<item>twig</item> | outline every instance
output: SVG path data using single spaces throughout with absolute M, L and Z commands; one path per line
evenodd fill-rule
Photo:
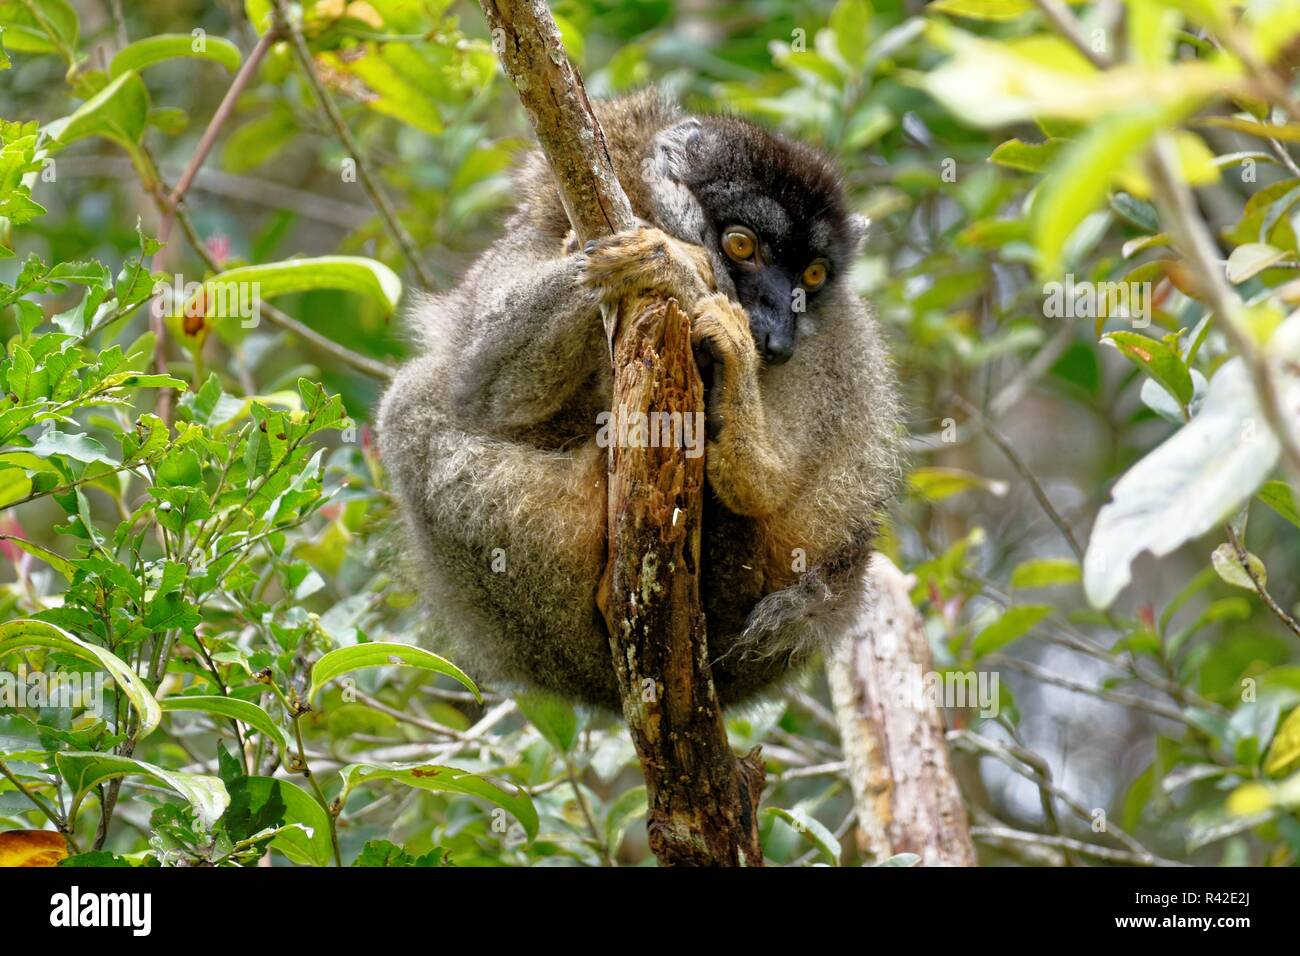
M 348 366 L 381 381 L 391 380 L 395 371 L 385 363 L 352 350 L 318 332 L 269 303 L 262 302 L 259 311 L 270 323 L 295 335 Z M 191 247 L 211 271 L 220 271 L 220 266 L 195 231 L 192 222 L 183 210 L 178 210 L 177 219 Z
M 1192 264 L 1211 307 L 1221 321 L 1217 323 L 1247 366 L 1261 410 L 1281 447 L 1291 474 L 1300 477 L 1300 443 L 1292 429 L 1291 420 L 1283 410 L 1272 371 L 1241 318 L 1242 302 L 1229 285 L 1212 236 L 1195 208 L 1191 190 L 1180 178 L 1177 158 L 1168 136 L 1162 134 L 1148 153 L 1147 163 L 1159 205 L 1171 227 L 1177 245 Z
M 162 266 L 179 206 L 217 138 L 223 125 L 232 113 L 239 97 L 252 79 L 275 38 L 274 31 L 268 30 L 241 66 L 204 132 L 196 149 L 171 193 L 165 196 L 159 192 L 156 197 L 161 215 L 158 238 L 162 246 L 151 259 L 149 273 L 157 271 Z M 160 373 L 166 373 L 165 329 L 162 310 L 156 302 L 150 309 L 150 324 L 156 340 L 155 368 Z M 171 390 L 165 389 L 159 393 L 157 410 L 161 419 L 167 423 L 171 416 Z
M 947 733 L 947 739 L 955 745 L 998 759 L 1015 772 L 1046 790 L 1059 799 L 1078 816 L 1091 825 L 1093 818 L 1092 811 L 1067 792 L 1025 765 L 1023 761 L 1005 746 L 968 730 L 954 730 Z M 1125 831 L 1107 821 L 1105 832 L 1109 834 L 1149 865 L 1160 866 L 1176 866 L 1180 864 L 1156 856 L 1149 851 L 1137 840 Z
M 413 238 L 401 223 L 389 198 L 371 172 L 368 159 L 348 127 L 332 97 L 321 82 L 313 59 L 300 28 L 289 13 L 286 0 L 274 0 L 276 27 L 287 34 L 303 75 L 340 141 L 355 163 L 358 177 L 364 189 L 388 230 L 401 248 L 424 290 L 433 290 L 436 285 L 423 263 Z
M 1251 565 L 1248 553 L 1232 526 L 1228 525 L 1226 529 L 1228 538 L 1242 567 L 1254 586 L 1257 594 L 1270 610 L 1281 620 L 1283 624 L 1295 634 L 1300 637 L 1300 623 L 1278 604 L 1268 591 L 1265 585 Z
M 119 48 L 127 46 L 129 42 L 129 36 L 122 7 L 121 0 L 109 0 L 110 13 L 114 24 L 116 40 Z
M 1103 70 L 1113 64 L 1109 54 L 1096 52 L 1087 41 L 1082 25 L 1069 9 L 1064 0 L 1035 0 L 1036 5 L 1057 30 L 1096 67 Z
M 567 776 L 581 813 L 590 834 L 592 843 L 605 867 L 612 867 L 616 866 L 610 855 L 609 850 L 598 828 L 592 815 L 586 799 L 582 792 L 571 756 L 567 751 L 562 754 Z
M 1007 667 L 1017 670 L 1042 682 L 1080 693 L 1086 694 L 1192 726 L 1197 726 L 1178 710 L 1138 696 L 1095 686 L 1056 674 L 1028 661 L 1003 655 L 992 655 L 984 660 L 990 665 Z
M 1041 847 L 1048 847 L 1073 851 L 1109 862 L 1126 863 L 1142 866 L 1181 866 L 1186 865 L 1172 861 L 1157 861 L 1153 858 L 1133 852 L 1102 847 L 1064 836 L 1036 833 L 1009 828 L 977 825 L 971 828 L 972 836 L 979 842 L 996 844 L 1009 843 L 1018 843 Z
M 357 689 L 354 693 L 359 702 L 379 712 L 387 715 L 397 720 L 438 735 L 462 741 L 466 736 L 461 732 L 446 726 L 388 706 L 381 701 Z
M 4 777 L 51 821 L 65 838 L 75 853 L 80 853 L 72 833 L 72 821 L 66 820 L 59 815 L 50 804 L 29 788 L 0 760 L 0 776 Z
M 1210 231 L 1195 208 L 1191 190 L 1180 177 L 1177 155 L 1168 135 L 1161 133 L 1148 151 L 1146 163 L 1163 219 L 1168 223 L 1176 245 L 1193 266 L 1213 311 L 1221 320 L 1218 324 L 1247 366 L 1262 411 L 1281 447 L 1290 472 L 1300 479 L 1300 445 L 1284 414 L 1271 371 L 1241 318 L 1242 302 L 1229 285 Z M 1294 118 L 1300 122 L 1300 106 L 1291 98 L 1285 86 L 1257 59 L 1231 26 L 1221 38 L 1225 46 L 1251 70 L 1270 96 Z M 1062 0 L 1034 0 L 1040 9 L 1063 36 L 1097 67 L 1104 69 L 1113 63 L 1109 55 L 1096 53 L 1084 38 L 1082 26 Z
M 992 424 L 979 409 L 962 396 L 956 394 L 953 401 L 978 423 L 989 439 L 995 444 L 1026 483 L 1043 510 L 1065 539 L 1078 561 L 1083 562 L 1084 553 L 1069 523 L 1052 504 L 1036 477 L 1007 440 Z

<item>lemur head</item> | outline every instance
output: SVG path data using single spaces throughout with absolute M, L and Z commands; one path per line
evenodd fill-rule
M 848 210 L 839 177 L 829 160 L 816 151 L 733 116 L 689 117 L 663 131 L 657 139 L 652 165 L 660 173 L 654 185 L 656 207 L 669 230 L 710 250 L 720 286 L 747 310 L 757 349 L 769 364 L 780 364 L 792 357 L 798 342 L 801 314 L 815 312 L 818 300 L 846 273 L 866 229 L 866 220 Z

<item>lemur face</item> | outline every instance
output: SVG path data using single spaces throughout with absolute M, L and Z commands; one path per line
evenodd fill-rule
M 814 312 L 827 290 L 847 268 L 859 237 L 859 225 L 847 210 L 839 180 L 829 161 L 814 151 L 735 118 L 708 117 L 684 181 L 702 207 L 739 301 L 750 317 L 752 333 L 760 354 L 769 365 L 785 363 L 796 353 L 801 315 Z

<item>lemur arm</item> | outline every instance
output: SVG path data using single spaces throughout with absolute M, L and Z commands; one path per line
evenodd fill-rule
M 461 326 L 450 331 L 459 341 L 460 362 L 451 393 L 457 415 L 464 421 L 490 426 L 489 431 L 496 432 L 534 425 L 552 418 L 586 382 L 605 353 L 598 294 L 583 283 L 585 256 L 561 254 L 560 243 L 547 240 L 533 229 L 516 221 L 517 230 L 497 242 L 478 260 L 462 288 L 474 291 L 447 304 L 444 320 Z M 431 308 L 443 306 L 440 299 Z

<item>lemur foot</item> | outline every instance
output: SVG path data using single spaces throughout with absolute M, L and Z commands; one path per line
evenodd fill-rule
M 609 299 L 639 292 L 659 292 L 677 299 L 684 309 L 692 312 L 696 303 L 717 288 L 707 253 L 699 246 L 683 242 L 656 228 L 646 227 L 627 231 L 587 243 L 584 249 L 585 256 L 584 283 L 600 290 Z

